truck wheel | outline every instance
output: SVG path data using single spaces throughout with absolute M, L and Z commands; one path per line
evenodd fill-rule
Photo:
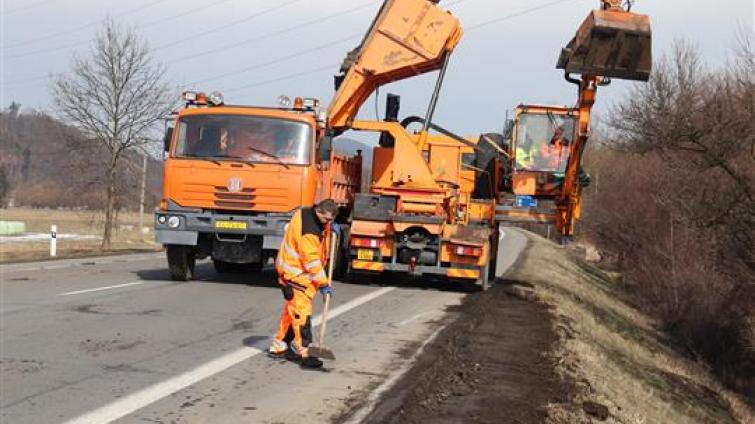
M 176 245 L 167 245 L 166 248 L 167 257 L 171 279 L 175 281 L 189 281 L 193 279 L 195 266 L 195 258 L 192 246 Z
M 334 271 L 333 275 L 334 279 L 341 281 L 347 280 L 350 269 L 349 248 L 347 244 L 348 240 L 348 234 L 344 231 L 338 241 L 334 263 Z

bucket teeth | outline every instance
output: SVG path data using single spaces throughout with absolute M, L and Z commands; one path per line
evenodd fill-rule
M 581 25 L 576 35 L 561 52 L 557 64 L 558 68 L 574 74 L 590 75 L 631 80 L 648 81 L 652 67 L 652 33 L 648 16 L 618 10 L 593 10 Z

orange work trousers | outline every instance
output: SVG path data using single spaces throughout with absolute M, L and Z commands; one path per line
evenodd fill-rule
M 278 330 L 275 336 L 276 339 L 285 341 L 289 343 L 293 342 L 302 357 L 308 357 L 308 346 L 313 342 L 311 325 L 312 307 L 312 298 L 307 295 L 304 291 L 289 286 L 291 295 L 289 295 L 290 299 L 286 299 L 284 305 L 281 315 Z

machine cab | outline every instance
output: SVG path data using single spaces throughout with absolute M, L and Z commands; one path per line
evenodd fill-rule
M 577 111 L 566 107 L 551 106 L 520 105 L 515 110 L 511 149 L 512 190 L 518 195 L 541 196 L 554 196 L 558 194 L 558 189 L 563 180 L 570 154 L 571 147 L 576 136 L 577 120 Z

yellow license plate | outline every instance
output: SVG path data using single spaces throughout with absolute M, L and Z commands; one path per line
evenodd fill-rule
M 227 229 L 242 230 L 247 229 L 247 222 L 239 221 L 215 221 L 214 228 L 223 229 Z
M 358 249 L 357 254 L 359 260 L 363 260 L 372 261 L 374 257 L 374 253 L 373 250 L 369 249 Z

